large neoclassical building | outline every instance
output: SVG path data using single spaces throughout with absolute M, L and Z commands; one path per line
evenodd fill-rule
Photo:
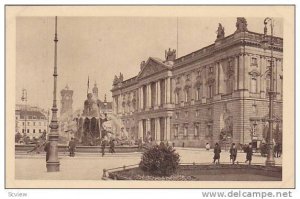
M 252 32 L 247 29 L 247 22 L 245 18 L 237 18 L 236 31 L 228 36 L 224 36 L 224 28 L 219 24 L 217 37 L 214 43 L 208 46 L 176 59 L 176 50 L 165 51 L 165 60 L 151 57 L 146 61 L 141 61 L 140 71 L 137 75 L 127 80 L 123 80 L 123 75 L 115 76 L 112 89 L 113 103 L 113 112 L 121 118 L 131 136 L 135 138 L 140 137 L 145 138 L 148 134 L 157 141 L 167 141 L 178 146 L 184 146 L 203 147 L 205 143 L 224 142 L 232 142 L 244 144 L 251 142 L 258 144 L 266 139 L 268 111 L 269 104 L 268 91 L 270 87 L 270 75 L 267 70 L 271 63 L 271 46 L 262 46 L 263 34 Z M 273 37 L 273 71 L 275 96 L 274 105 L 274 116 L 276 120 L 274 126 L 275 138 L 280 136 L 282 124 L 283 46 L 283 38 Z M 269 41 L 271 36 L 266 36 Z

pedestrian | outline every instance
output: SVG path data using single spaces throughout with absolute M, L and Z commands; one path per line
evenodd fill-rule
M 70 157 L 74 157 L 75 156 L 76 144 L 76 143 L 73 137 L 72 137 L 70 141 L 69 142 L 68 149 L 69 147 L 69 155 Z
M 115 146 L 114 139 L 111 139 L 109 145 L 110 143 L 110 153 L 115 153 Z
M 107 142 L 106 144 L 107 140 L 106 142 L 106 136 L 104 136 L 104 137 L 101 144 L 102 158 L 105 154 L 105 149 Z
M 210 149 L 210 144 L 208 143 L 207 142 L 205 147 L 208 152 Z
M 252 143 L 249 143 L 249 144 L 245 150 L 246 154 L 246 159 L 245 163 L 247 163 L 249 160 L 249 165 L 251 165 L 252 158 L 253 152 Z
M 236 159 L 237 153 L 237 149 L 235 143 L 232 143 L 230 150 L 230 162 L 231 160 L 233 165 Z
M 45 145 L 44 150 L 46 153 L 46 163 L 49 159 L 50 151 L 50 143 L 48 140 Z
M 278 143 L 276 143 L 274 147 L 274 149 L 275 157 L 278 158 L 280 157 L 280 144 Z
M 221 149 L 218 143 L 216 143 L 214 149 L 214 154 L 213 161 L 214 159 L 213 163 L 215 163 L 217 159 L 217 162 L 216 164 L 219 164 L 220 157 Z

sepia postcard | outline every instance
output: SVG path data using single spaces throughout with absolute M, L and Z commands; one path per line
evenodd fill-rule
M 5 10 L 6 119 L 5 145 L 6 153 L 6 188 L 295 188 L 295 148 L 294 113 L 295 31 L 294 6 L 284 5 L 253 6 L 247 5 L 181 6 L 21 6 L 6 5 Z

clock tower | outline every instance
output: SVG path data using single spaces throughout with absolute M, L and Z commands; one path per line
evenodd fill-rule
M 71 114 L 73 111 L 72 107 L 73 101 L 72 97 L 73 95 L 73 90 L 70 90 L 67 84 L 66 87 L 63 89 L 62 89 L 60 93 L 61 93 L 61 103 L 60 116 L 61 116 L 66 113 Z

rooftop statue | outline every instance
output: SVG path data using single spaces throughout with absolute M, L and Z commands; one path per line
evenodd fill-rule
M 168 51 L 166 49 L 165 53 L 165 57 L 166 61 L 174 61 L 176 58 L 176 50 L 174 49 L 171 51 L 170 47 Z
M 236 28 L 237 28 L 235 32 L 241 32 L 248 31 L 247 26 L 247 20 L 243 17 L 238 17 L 237 20 L 236 24 Z
M 225 32 L 224 28 L 221 24 L 220 22 L 217 30 L 216 32 L 217 34 L 217 39 L 221 39 L 224 38 L 225 34 Z

